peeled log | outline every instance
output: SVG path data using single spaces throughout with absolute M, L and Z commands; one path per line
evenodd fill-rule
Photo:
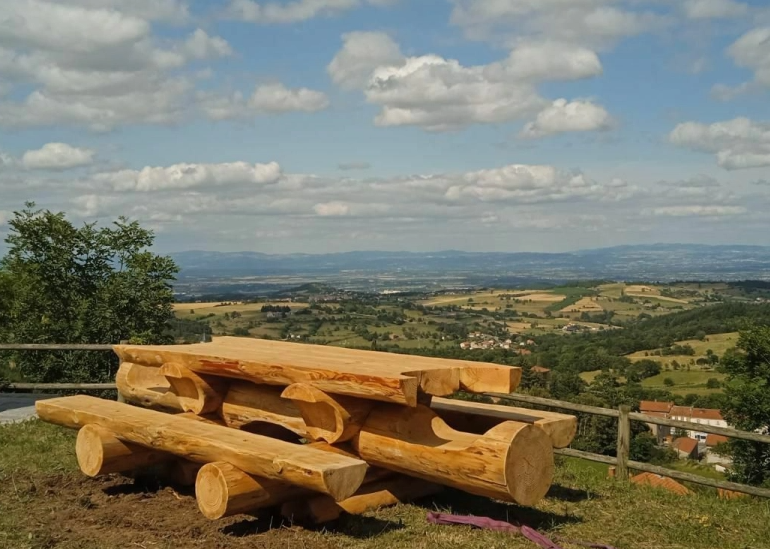
M 171 387 L 171 391 L 177 396 L 179 403 L 184 411 L 199 414 L 208 414 L 218 410 L 222 402 L 222 398 L 227 389 L 228 380 L 207 376 L 201 376 L 179 364 L 171 363 L 166 363 L 160 369 L 159 373 L 167 379 Z
M 355 493 L 362 483 L 368 465 L 363 461 L 224 427 L 87 396 L 80 395 L 37 401 L 36 408 L 38 415 L 45 421 L 73 428 L 94 424 L 120 434 L 121 439 L 146 447 L 167 452 L 200 463 L 225 461 L 251 474 L 296 485 L 330 495 L 336 500 L 342 500 Z
M 506 421 L 515 421 L 532 424 L 544 430 L 550 438 L 554 448 L 565 448 L 572 442 L 577 430 L 577 417 L 573 415 L 493 404 L 442 398 L 433 398 L 430 407 L 451 427 L 460 431 L 481 434 Z
M 78 463 L 82 472 L 88 476 L 93 477 L 101 475 L 131 471 L 139 468 L 146 467 L 174 459 L 173 455 L 156 450 L 150 449 L 118 439 L 112 431 L 95 425 L 87 425 L 78 432 L 76 443 L 76 454 Z
M 358 432 L 374 405 L 372 401 L 348 397 L 327 394 L 311 385 L 303 384 L 293 384 L 285 389 L 281 395 L 285 399 L 292 400 L 300 412 L 304 421 L 308 435 L 314 440 L 323 440 L 331 444 L 351 440 Z
M 282 482 L 254 477 L 226 462 L 215 462 L 204 465 L 199 471 L 195 483 L 196 499 L 200 510 L 205 517 L 214 520 L 239 514 L 248 514 L 258 509 L 272 506 L 297 497 L 306 497 L 310 494 L 305 490 Z
M 157 409 L 165 409 L 183 411 L 182 406 L 176 394 L 171 390 L 171 386 L 167 378 L 160 373 L 160 367 L 147 366 L 130 362 L 122 362 L 116 376 L 116 384 L 118 391 L 125 401 L 139 405 L 146 408 Z
M 303 500 L 286 502 L 281 509 L 281 513 L 284 517 L 299 520 L 308 520 L 316 524 L 335 520 L 344 512 L 355 515 L 360 515 L 373 510 L 406 502 L 436 494 L 441 491 L 442 486 L 419 479 L 402 476 L 397 476 L 362 486 L 356 494 L 347 499 L 337 503 L 325 496 L 318 496 Z
M 290 400 L 282 398 L 283 387 L 260 385 L 242 381 L 235 381 L 231 384 L 220 410 L 220 414 L 225 424 L 229 427 L 241 429 L 255 423 L 268 423 L 281 426 L 301 436 L 308 436 L 307 427 L 297 406 Z
M 506 421 L 481 435 L 459 432 L 451 428 L 431 410 L 423 406 L 412 408 L 393 406 L 381 406 L 372 411 L 353 444 L 359 456 L 370 464 L 479 495 L 529 505 L 534 504 L 546 494 L 552 481 L 554 467 L 551 441 L 543 430 L 528 424 Z

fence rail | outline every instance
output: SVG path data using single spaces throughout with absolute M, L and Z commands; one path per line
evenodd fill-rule
M 721 435 L 732 438 L 770 444 L 770 435 L 665 418 L 630 411 L 628 406 L 620 406 L 618 410 L 585 405 L 522 394 L 484 393 L 493 398 L 542 406 L 618 419 L 617 457 L 608 456 L 567 448 L 553 450 L 557 454 L 615 466 L 617 479 L 628 480 L 630 469 L 656 474 L 679 480 L 697 484 L 766 498 L 770 498 L 770 489 L 762 488 L 721 480 L 714 479 L 628 459 L 630 448 L 630 421 L 635 421 Z M 11 383 L 4 389 L 29 391 L 42 390 L 74 390 L 85 391 L 116 390 L 116 383 Z M 106 344 L 0 344 L 0 350 L 39 351 L 113 351 L 112 345 Z

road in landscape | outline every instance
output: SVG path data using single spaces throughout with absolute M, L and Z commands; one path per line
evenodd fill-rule
M 0 424 L 4 424 L 27 420 L 36 417 L 35 407 L 34 405 L 37 400 L 45 399 L 53 397 L 57 395 L 25 394 L 0 394 Z

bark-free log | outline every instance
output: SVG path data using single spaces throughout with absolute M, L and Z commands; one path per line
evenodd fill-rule
M 292 400 L 301 413 L 308 435 L 314 440 L 323 440 L 331 444 L 351 440 L 358 432 L 375 403 L 371 401 L 349 397 L 330 395 L 310 385 L 304 384 L 295 384 L 286 388 L 281 395 L 284 399 Z
M 224 427 L 87 396 L 80 395 L 40 401 L 35 405 L 38 415 L 45 421 L 74 428 L 94 424 L 120 434 L 120 439 L 146 447 L 165 451 L 199 463 L 225 461 L 251 474 L 297 485 L 332 496 L 336 500 L 344 499 L 356 492 L 362 482 L 368 466 L 363 461 Z
M 442 398 L 433 398 L 430 407 L 451 427 L 460 431 L 481 434 L 506 421 L 516 421 L 524 423 L 530 423 L 544 430 L 550 438 L 554 448 L 565 448 L 572 442 L 577 430 L 577 416 L 515 407 Z
M 307 427 L 298 408 L 292 401 L 281 397 L 284 388 L 264 385 L 256 385 L 252 383 L 243 381 L 235 381 L 231 384 L 220 410 L 220 415 L 227 426 L 240 429 L 254 423 L 269 423 L 281 426 L 301 436 L 308 436 Z
M 167 379 L 171 387 L 171 391 L 177 396 L 179 403 L 184 411 L 199 414 L 208 414 L 218 410 L 222 402 L 222 398 L 227 389 L 227 380 L 210 376 L 201 376 L 179 364 L 167 363 L 160 367 L 159 373 Z
M 214 520 L 238 514 L 248 514 L 259 509 L 279 504 L 289 499 L 301 497 L 307 498 L 310 494 L 306 490 L 278 481 L 254 477 L 226 462 L 215 462 L 204 465 L 199 471 L 195 483 L 196 500 L 203 515 L 209 519 Z
M 150 409 L 164 409 L 182 411 L 183 409 L 178 397 L 172 390 L 168 379 L 160 373 L 160 367 L 150 366 L 128 362 L 122 362 L 116 376 L 116 385 L 119 393 L 127 401 Z
M 448 395 L 460 389 L 508 393 L 516 388 L 521 376 L 520 368 L 477 362 L 413 356 L 405 357 L 382 352 L 367 351 L 244 338 L 222 337 L 211 343 L 169 346 L 142 346 L 118 345 L 113 348 L 123 361 L 159 367 L 166 363 L 178 363 L 199 374 L 242 379 L 262 384 L 286 386 L 296 383 L 307 383 L 325 392 L 416 406 L 418 391 L 437 396 Z
M 163 462 L 175 459 L 173 455 L 120 440 L 112 431 L 95 425 L 87 425 L 78 432 L 76 443 L 76 454 L 78 463 L 82 472 L 91 477 L 113 473 L 120 473 L 154 465 Z
M 340 502 L 335 502 L 327 496 L 315 496 L 308 499 L 287 502 L 281 506 L 281 513 L 284 517 L 299 520 L 308 520 L 317 524 L 335 520 L 344 512 L 355 515 L 433 495 L 441 492 L 442 486 L 423 480 L 399 475 L 362 486 L 356 494 L 347 499 Z
M 516 502 L 525 505 L 532 505 L 544 496 L 551 484 L 554 466 L 551 441 L 543 430 L 528 424 L 510 421 L 500 424 L 482 435 L 459 432 L 451 428 L 429 408 L 420 406 L 414 409 L 395 406 L 380 406 L 373 410 L 353 444 L 359 456 L 370 464 L 484 496 Z

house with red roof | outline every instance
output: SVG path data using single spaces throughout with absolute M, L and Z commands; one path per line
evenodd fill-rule
M 672 443 L 672 447 L 677 453 L 680 458 L 685 459 L 698 459 L 698 442 L 696 439 L 688 437 L 678 437 Z

